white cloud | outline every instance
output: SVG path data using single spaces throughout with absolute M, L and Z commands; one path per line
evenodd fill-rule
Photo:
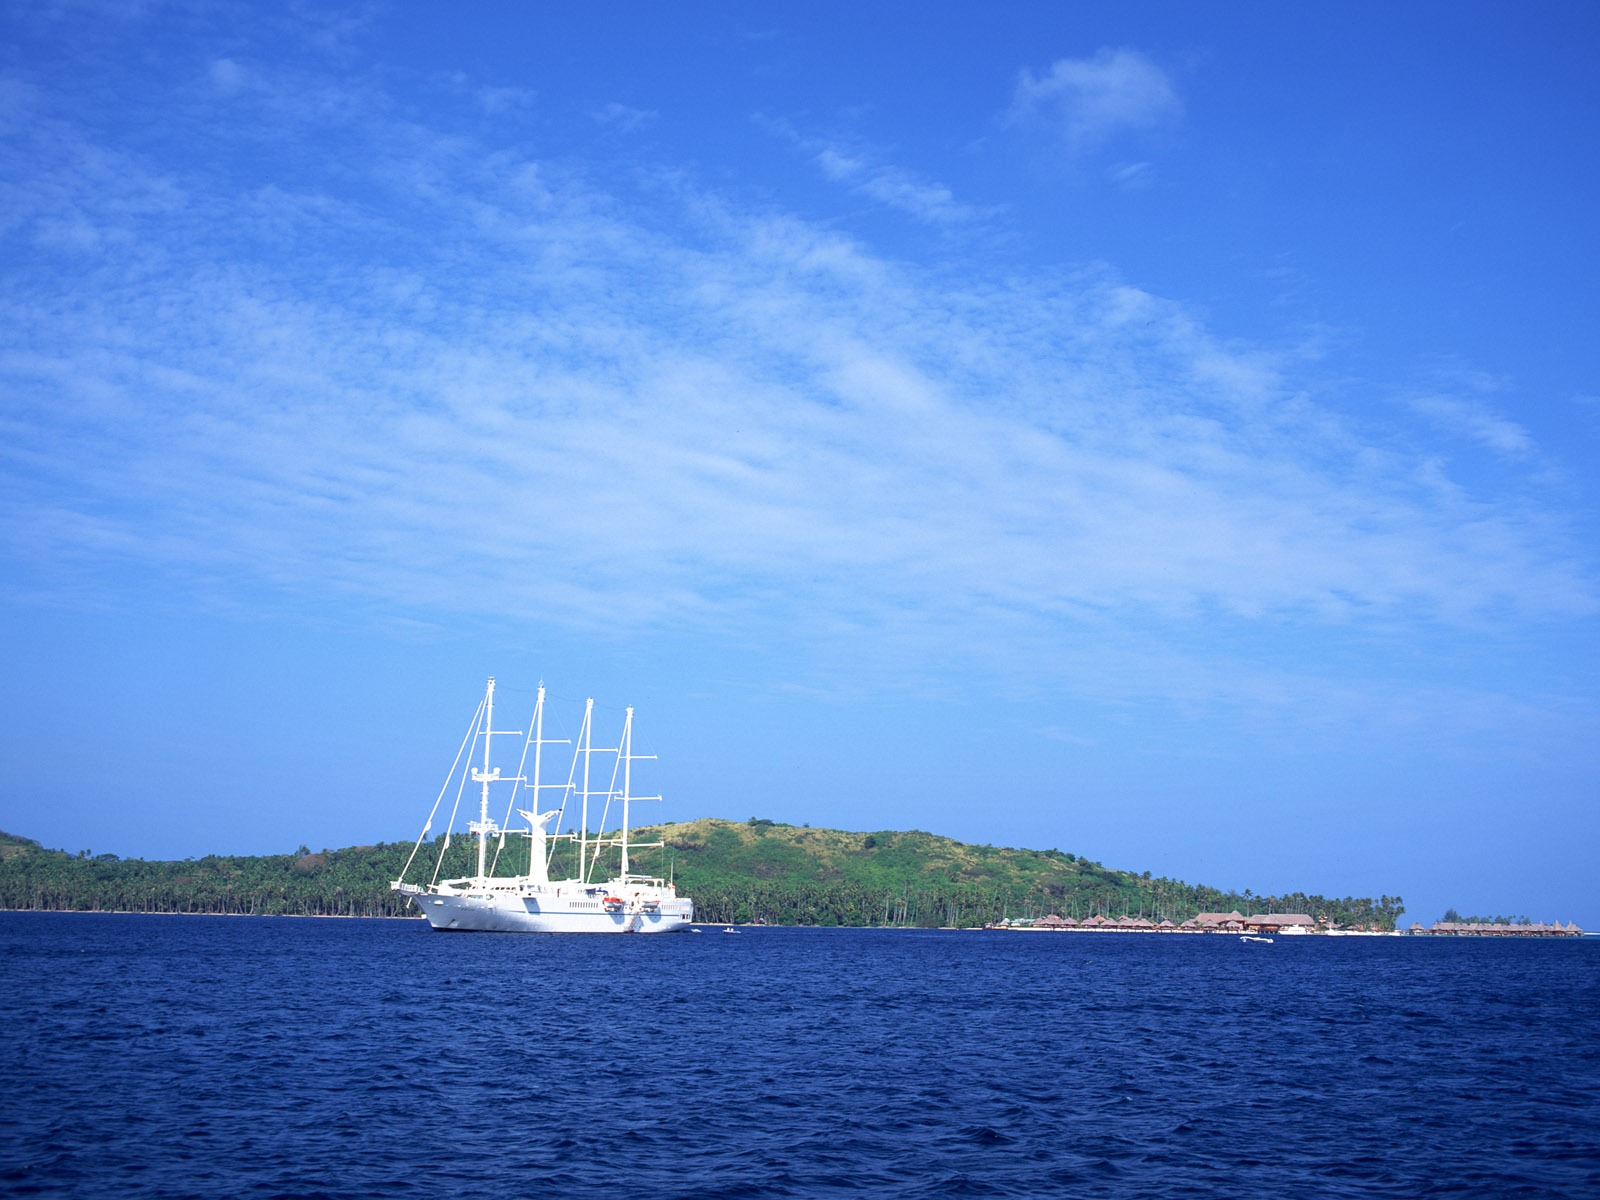
M 980 210 L 959 201 L 948 186 L 896 165 L 879 161 L 874 152 L 859 146 L 847 146 L 824 138 L 802 135 L 785 122 L 760 119 L 762 127 L 784 138 L 808 155 L 826 179 L 850 189 L 853 193 L 932 225 L 954 225 L 972 222 L 984 215 Z
M 594 114 L 594 118 L 598 123 L 610 126 L 622 132 L 634 132 L 655 121 L 659 115 L 653 111 L 636 109 L 617 102 L 611 102 L 604 106 Z
M 1455 435 L 1477 443 L 1503 456 L 1518 459 L 1530 458 L 1536 447 L 1526 428 L 1498 414 L 1479 400 L 1434 394 L 1416 397 L 1409 402 L 1412 409 L 1429 418 L 1439 427 Z
M 1142 161 L 1118 163 L 1109 168 L 1108 175 L 1112 182 L 1126 189 L 1140 189 L 1152 186 L 1155 180 L 1155 169 L 1151 163 Z
M 1007 115 L 1011 122 L 1043 122 L 1054 129 L 1070 153 L 1076 155 L 1096 149 L 1120 134 L 1153 130 L 1181 118 L 1182 104 L 1169 76 L 1146 56 L 1134 50 L 1102 48 L 1092 59 L 1059 59 L 1040 77 L 1025 69 L 1019 77 Z
M 675 183 L 640 196 L 596 189 L 563 170 L 367 115 L 357 187 L 316 172 L 247 194 L 195 167 L 175 187 L 131 162 L 115 175 L 77 170 L 93 148 L 40 161 L 39 210 L 115 218 L 128 231 L 67 295 L 49 269 L 16 274 L 0 295 L 4 543 L 18 589 L 118 587 L 126 569 L 167 576 L 198 594 L 268 587 L 411 615 L 471 612 L 561 624 L 708 631 L 754 643 L 844 647 L 858 662 L 967 659 L 1092 690 L 1271 693 L 1273 671 L 1236 671 L 1209 649 L 1180 671 L 1159 643 L 1184 640 L 1198 624 L 1315 640 L 1595 611 L 1591 571 L 1539 511 L 1512 502 L 1488 508 L 1425 481 L 1433 465 L 1316 401 L 1317 381 L 1259 352 L 1220 342 L 1180 306 L 1103 276 L 1013 278 L 897 267 L 842 235 Z M 894 175 L 836 147 L 817 147 L 819 166 L 850 186 L 890 188 Z M 316 109 L 345 117 L 362 106 L 332 99 Z
M 478 103 L 485 113 L 492 116 L 496 116 L 534 108 L 538 94 L 533 89 L 517 86 L 482 86 L 477 89 L 475 95 Z
M 241 65 L 229 58 L 219 58 L 210 64 L 209 77 L 214 87 L 223 94 L 230 95 L 240 91 L 248 84 L 248 74 Z
M 958 202 L 949 188 L 942 184 L 920 178 L 914 174 L 891 165 L 873 164 L 858 157 L 850 157 L 833 147 L 824 146 L 814 155 L 818 166 L 829 179 L 849 186 L 852 190 L 877 202 L 932 224 L 958 223 L 970 220 L 975 214 L 971 208 Z

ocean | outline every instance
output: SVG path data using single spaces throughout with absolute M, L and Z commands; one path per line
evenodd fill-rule
M 0 1195 L 104 1198 L 648 1197 L 652 1200 L 803 1197 L 1382 1197 L 1600 1197 L 1600 940 L 1282 939 L 1265 946 L 1230 937 L 774 928 L 650 937 L 435 934 L 419 921 L 0 913 Z

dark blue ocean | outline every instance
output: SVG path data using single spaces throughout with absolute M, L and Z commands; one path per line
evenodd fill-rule
M 432 934 L 422 922 L 0 913 L 0 1194 L 58 1197 L 652 1197 L 1429 1197 L 1600 1197 L 1600 940 L 1535 942 L 1298 938 L 1261 946 L 1223 937 L 776 929 L 645 938 Z

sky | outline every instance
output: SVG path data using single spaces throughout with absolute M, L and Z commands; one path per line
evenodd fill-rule
M 1600 487 L 1600 222 L 1600 8 L 1559 4 L 1206 5 L 1161 3 L 246 4 L 58 0 L 0 10 L 0 827 L 57 848 L 153 858 L 270 853 L 415 838 L 490 675 L 507 728 L 523 729 L 541 681 L 550 689 L 548 736 L 571 736 L 590 696 L 603 734 L 631 704 L 657 818 L 748 817 L 855 830 L 922 829 L 968 842 L 1070 851 L 1111 866 L 1226 888 L 1405 898 L 1407 922 L 1459 912 L 1600 924 Z

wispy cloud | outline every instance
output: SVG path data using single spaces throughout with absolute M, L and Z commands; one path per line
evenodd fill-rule
M 1006 117 L 1012 123 L 1040 123 L 1052 129 L 1072 156 L 1094 150 L 1121 134 L 1154 130 L 1179 120 L 1184 108 L 1169 75 L 1146 56 L 1135 50 L 1103 48 L 1089 59 L 1059 59 L 1041 76 L 1025 69 L 1020 73 Z
M 816 162 L 825 175 L 888 207 L 900 210 L 921 220 L 937 224 L 968 221 L 974 216 L 974 210 L 958 202 L 949 188 L 936 182 L 920 178 L 913 173 L 890 165 L 875 165 L 826 147 L 817 153 Z
M 1430 394 L 1412 398 L 1409 403 L 1413 410 L 1427 417 L 1447 432 L 1477 443 L 1503 456 L 1519 459 L 1530 457 L 1535 448 L 1532 438 L 1524 427 L 1497 413 L 1481 400 L 1440 394 Z
M 498 116 L 531 109 L 537 101 L 537 93 L 532 89 L 519 86 L 503 86 L 482 86 L 476 89 L 475 96 L 483 111 L 490 116 Z
M 1133 190 L 1152 186 L 1155 180 L 1155 169 L 1152 163 L 1142 161 L 1118 163 L 1109 168 L 1108 175 L 1112 182 L 1123 188 Z
M 593 114 L 595 122 L 629 133 L 636 131 L 654 122 L 659 115 L 653 111 L 636 109 L 617 102 L 610 102 Z
M 789 123 L 765 118 L 759 121 L 763 127 L 786 140 L 806 154 L 825 178 L 881 205 L 899 211 L 931 225 L 955 225 L 969 223 L 985 215 L 981 210 L 959 201 L 949 186 L 883 160 L 864 146 L 799 133 Z
M 244 88 L 248 81 L 248 71 L 232 58 L 220 58 L 212 61 L 209 68 L 209 78 L 218 91 L 224 94 L 233 94 Z
M 1594 612 L 1592 573 L 1554 521 L 1527 502 L 1472 503 L 1424 478 L 1428 460 L 1323 403 L 1307 366 L 1218 340 L 1181 307 L 1103 274 L 994 278 L 981 269 L 911 270 L 840 234 L 676 181 L 642 194 L 599 188 L 560 166 L 395 121 L 358 96 L 305 111 L 360 116 L 355 150 L 334 171 L 298 161 L 274 187 L 245 189 L 201 164 L 176 173 L 125 159 L 114 174 L 80 169 L 105 153 L 87 130 L 58 126 L 36 150 L 22 239 L 70 213 L 121 235 L 73 280 L 47 257 L 13 273 L 0 298 L 5 540 L 14 589 L 121 587 L 128 571 L 167 576 L 199 595 L 263 586 L 413 614 L 473 612 L 576 626 L 698 630 L 769 645 L 775 639 L 909 661 L 957 657 L 1086 689 L 1266 696 L 1294 681 L 1282 669 L 1243 670 L 1215 647 L 1183 646 L 1197 620 L 1246 631 L 1293 662 L 1293 643 Z M 818 163 L 844 182 L 937 210 L 936 195 L 842 153 Z M 287 101 L 261 97 L 262 146 Z

